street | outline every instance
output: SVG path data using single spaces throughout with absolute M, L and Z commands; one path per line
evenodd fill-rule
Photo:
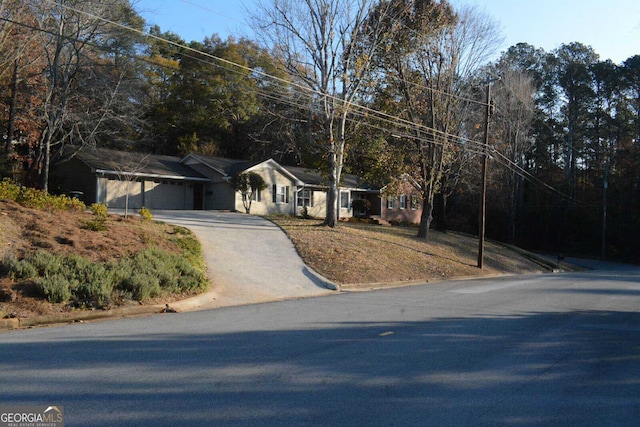
M 637 425 L 640 415 L 640 268 L 602 263 L 598 271 L 454 281 L 364 293 L 345 293 L 306 299 L 8 332 L 0 334 L 0 395 L 2 405 L 63 405 L 66 426 L 165 426 L 216 425 L 264 426 L 334 425 L 397 426 L 527 425 L 572 426 Z

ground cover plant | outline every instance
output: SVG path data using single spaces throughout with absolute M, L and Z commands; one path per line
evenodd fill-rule
M 52 196 L 37 190 L 22 188 L 5 179 L 0 184 L 0 317 L 25 317 L 66 312 L 79 309 L 102 309 L 131 304 L 169 302 L 198 293 L 207 288 L 206 270 L 199 242 L 187 228 L 152 221 L 149 211 L 141 211 L 139 217 L 133 216 L 126 218 L 109 214 L 106 206 L 97 204 L 87 207 L 80 201 L 63 196 Z

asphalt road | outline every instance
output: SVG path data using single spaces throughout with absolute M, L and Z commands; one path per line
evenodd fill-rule
M 64 406 L 66 426 L 183 426 L 198 425 L 281 426 L 317 425 L 338 426 L 499 426 L 503 425 L 596 426 L 636 425 L 640 419 L 640 268 L 600 264 L 601 270 L 578 273 L 448 282 L 366 293 L 349 293 L 306 299 L 11 332 L 0 334 L 0 405 L 42 404 Z

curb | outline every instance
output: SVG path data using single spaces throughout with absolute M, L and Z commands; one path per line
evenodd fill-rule
M 0 331 L 10 331 L 8 330 L 31 328 L 41 326 L 48 326 L 106 319 L 114 319 L 154 314 L 158 314 L 166 311 L 168 304 L 164 306 L 156 304 L 147 306 L 129 307 L 100 311 L 77 312 L 27 318 L 20 318 L 0 319 Z

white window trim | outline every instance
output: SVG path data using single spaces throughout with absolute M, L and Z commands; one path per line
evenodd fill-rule
M 314 205 L 314 191 L 311 189 L 306 189 L 302 188 L 298 193 L 298 198 L 297 203 L 299 207 L 313 207 Z M 307 203 L 309 204 L 305 204 L 305 201 L 309 202 Z
M 418 196 L 414 194 L 415 195 L 411 195 L 411 209 L 414 210 L 418 210 L 419 208 L 419 200 Z
M 273 193 L 274 202 L 277 204 L 289 204 L 289 186 L 273 184 L 273 188 L 274 194 Z
M 389 197 L 388 199 L 387 197 L 387 209 L 392 210 L 396 209 L 396 200 L 395 196 L 394 198 Z
M 339 191 L 340 203 L 340 209 L 349 210 L 351 205 L 350 200 L 351 192 L 349 191 Z M 343 195 L 345 195 L 346 193 L 346 206 L 343 206 Z

